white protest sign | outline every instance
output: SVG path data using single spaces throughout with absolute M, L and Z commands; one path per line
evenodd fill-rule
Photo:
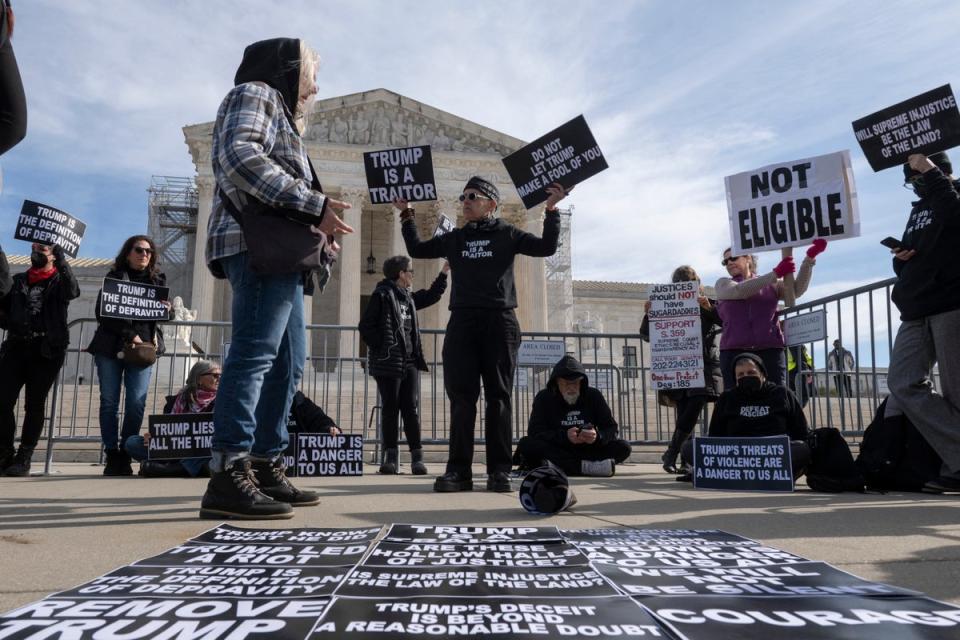
M 518 354 L 518 365 L 524 366 L 527 365 L 554 365 L 565 355 L 566 351 L 565 343 L 562 341 L 540 340 L 533 341 L 525 340 L 521 342 Z
M 783 320 L 783 331 L 787 346 L 792 346 L 814 342 L 826 339 L 827 335 L 826 324 L 826 309 L 821 309 L 809 313 L 788 317 Z
M 693 281 L 658 285 L 652 287 L 649 297 L 651 307 L 648 313 L 650 327 L 651 383 L 656 390 L 699 388 L 705 386 L 698 283 Z
M 844 151 L 793 161 L 774 164 L 726 177 L 725 182 L 732 250 L 733 255 L 790 247 L 809 245 L 815 238 L 834 239 L 860 236 L 860 226 L 856 193 L 849 151 Z

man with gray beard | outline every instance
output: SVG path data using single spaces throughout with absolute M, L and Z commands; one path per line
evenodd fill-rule
M 546 387 L 535 396 L 528 426 L 528 435 L 519 441 L 514 458 L 514 463 L 525 469 L 533 469 L 549 461 L 560 468 L 568 475 L 580 475 L 600 477 L 614 476 L 615 465 L 627 459 L 632 451 L 628 442 L 618 438 L 618 426 L 602 393 L 589 385 L 585 368 L 572 356 L 566 355 L 556 364 Z

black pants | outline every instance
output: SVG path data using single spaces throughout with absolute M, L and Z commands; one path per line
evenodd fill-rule
M 805 470 L 809 465 L 811 457 L 811 450 L 807 442 L 799 440 L 790 440 L 791 463 L 794 480 L 802 476 Z M 689 440 L 683 447 L 681 454 L 682 461 L 687 465 L 692 467 L 693 463 L 693 441 Z
M 64 352 L 55 352 L 54 358 L 44 358 L 41 354 L 41 339 L 21 340 L 12 338 L 5 341 L 0 349 L 0 448 L 12 448 L 16 429 L 16 423 L 14 411 L 21 389 L 25 387 L 25 396 L 23 430 L 21 436 L 21 447 L 34 449 L 42 432 L 46 399 L 63 363 Z
M 852 397 L 853 395 L 851 375 L 844 374 L 842 375 L 835 375 L 834 378 L 838 395 L 845 397 Z
M 708 396 L 704 395 L 685 396 L 676 400 L 676 424 L 675 431 L 671 439 L 670 448 L 677 452 L 684 442 L 688 440 L 693 432 L 705 406 L 708 400 Z
M 550 442 L 537 438 L 527 436 L 520 439 L 516 450 L 523 456 L 524 465 L 528 467 L 537 467 L 542 465 L 546 459 L 559 467 L 568 475 L 581 475 L 581 462 L 585 460 L 595 460 L 614 459 L 616 463 L 621 463 L 631 455 L 631 445 L 623 440 L 615 440 L 604 443 L 585 444 L 575 445 L 571 443 L 562 444 Z
M 404 367 L 403 377 L 399 378 L 380 376 L 375 377 L 382 404 L 381 418 L 383 445 L 385 449 L 397 448 L 399 437 L 399 418 L 402 414 L 404 432 L 409 448 L 413 450 L 421 448 L 421 434 L 418 410 L 418 369 L 411 363 Z
M 455 471 L 470 477 L 474 448 L 475 425 L 481 380 L 485 397 L 485 427 L 486 463 L 488 472 L 509 471 L 511 466 L 512 425 L 511 420 L 511 392 L 520 342 L 520 328 L 513 310 L 457 309 L 452 312 L 447 328 L 443 347 L 444 385 L 451 404 L 450 447 L 447 472 Z
M 0 154 L 4 153 L 20 141 L 26 133 L 27 119 L 27 106 L 22 82 L 12 44 L 9 40 L 0 49 Z M 1 2 L 0 10 L 3 10 Z

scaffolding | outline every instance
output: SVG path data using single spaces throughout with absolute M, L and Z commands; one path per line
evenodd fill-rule
M 561 231 L 557 252 L 545 260 L 545 271 L 547 291 L 548 323 L 548 330 L 552 332 L 567 332 L 572 330 L 573 320 L 573 293 L 572 270 L 571 237 L 571 219 L 573 211 L 573 205 L 569 209 L 560 209 L 561 225 Z
M 167 282 L 171 290 L 171 296 L 180 296 L 187 307 L 191 306 L 192 277 L 198 209 L 198 191 L 193 178 L 165 176 L 152 176 L 148 196 L 148 233 L 155 242 L 158 252 L 158 264 L 167 277 Z

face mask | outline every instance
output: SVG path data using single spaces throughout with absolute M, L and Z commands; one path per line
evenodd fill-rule
M 48 256 L 42 252 L 32 251 L 30 257 L 31 265 L 35 268 L 42 268 L 48 265 Z
M 760 390 L 762 383 L 760 378 L 756 376 L 744 376 L 737 380 L 737 385 L 739 390 L 749 393 L 754 393 Z
M 919 198 L 925 198 L 928 194 L 926 186 L 922 186 L 914 184 L 912 189 Z

